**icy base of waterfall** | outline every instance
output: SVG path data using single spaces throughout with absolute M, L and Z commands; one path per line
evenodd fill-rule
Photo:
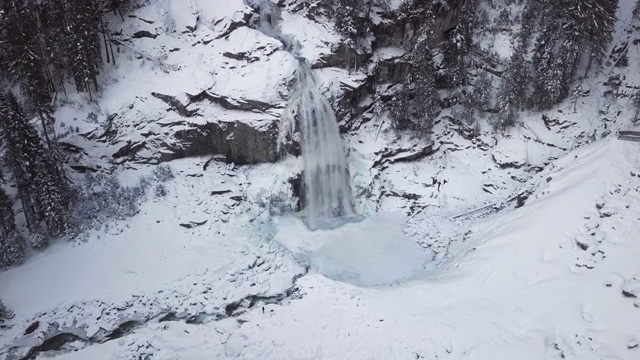
M 433 252 L 420 246 L 412 239 L 402 234 L 406 218 L 398 213 L 384 212 L 354 223 L 354 217 L 335 219 L 332 227 L 313 231 L 309 230 L 300 218 L 293 216 L 275 218 L 276 231 L 275 240 L 292 252 L 303 262 L 307 262 L 311 269 L 331 279 L 350 283 L 361 286 L 369 286 L 394 284 L 419 278 L 425 275 L 432 266 Z
M 342 226 L 347 224 L 360 222 L 366 218 L 362 216 L 357 214 L 352 214 L 334 217 L 324 217 L 314 218 L 312 222 L 307 216 L 303 215 L 300 217 L 310 231 L 322 230 L 333 230 L 337 229 Z

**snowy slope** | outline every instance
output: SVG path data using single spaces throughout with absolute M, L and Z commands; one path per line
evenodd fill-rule
M 315 271 L 297 281 L 300 297 L 283 305 L 265 304 L 238 316 L 200 325 L 177 322 L 163 323 L 153 320 L 121 341 L 106 342 L 63 357 L 70 359 L 94 359 L 127 358 L 137 351 L 150 351 L 159 359 L 187 358 L 192 359 L 238 357 L 250 359 L 267 358 L 409 358 L 488 359 L 499 358 L 544 359 L 563 358 L 567 359 L 636 358 L 640 332 L 640 315 L 637 298 L 640 294 L 640 278 L 636 261 L 640 253 L 637 230 L 640 220 L 640 158 L 636 144 L 607 140 L 577 150 L 555 162 L 555 170 L 544 175 L 549 177 L 522 209 L 492 215 L 471 225 L 472 234 L 457 249 L 462 253 L 439 267 L 422 274 L 420 278 L 393 286 L 364 287 L 330 279 Z M 373 258 L 370 250 L 350 249 L 347 241 L 341 250 L 350 255 L 353 263 Z M 390 269 L 406 264 L 407 256 L 400 253 L 396 265 L 387 263 Z M 15 269 L 26 276 L 42 263 L 32 264 L 30 268 Z M 349 227 L 335 230 L 334 236 L 348 236 Z M 109 255 L 97 251 L 91 257 L 96 260 Z M 369 235 L 364 240 L 374 241 L 370 246 L 376 248 L 376 238 Z
M 58 242 L 44 252 L 35 254 L 25 264 L 0 273 L 0 297 L 16 315 L 0 327 L 0 356 L 10 359 L 55 357 L 63 359 L 200 359 L 223 358 L 268 359 L 407 359 L 640 359 L 640 242 L 640 150 L 638 144 L 615 140 L 615 131 L 628 126 L 633 111 L 628 97 L 640 79 L 637 67 L 616 68 L 611 65 L 582 84 L 590 93 L 578 99 L 569 99 L 548 112 L 523 114 L 519 125 L 496 137 L 481 120 L 478 130 L 449 119 L 446 110 L 435 128 L 432 146 L 410 134 L 394 132 L 382 114 L 344 136 L 357 211 L 361 216 L 336 229 L 310 232 L 295 212 L 296 202 L 289 181 L 302 167 L 300 160 L 288 156 L 276 164 L 237 166 L 195 157 L 168 163 L 177 177 L 166 183 L 167 196 L 149 195 L 133 218 L 106 223 L 73 242 Z M 126 143 L 170 143 L 173 132 L 198 124 L 237 121 L 259 128 L 278 119 L 285 106 L 297 63 L 278 42 L 247 26 L 234 27 L 252 12 L 240 1 L 163 1 L 136 8 L 128 20 L 111 19 L 123 33 L 117 65 L 108 65 L 100 80 L 104 88 L 97 103 L 73 94 L 58 99 L 59 132 L 63 140 L 85 149 L 76 160 L 116 174 L 124 184 L 133 184 L 155 165 L 113 160 L 112 155 Z M 291 11 L 295 2 L 282 13 L 282 31 L 295 34 L 302 45 L 302 54 L 315 62 L 340 39 L 326 19 L 311 19 Z M 358 85 L 366 78 L 365 70 L 355 73 L 333 68 L 313 70 L 325 95 L 339 96 L 341 84 Z M 228 110 L 214 103 L 189 104 L 188 97 L 204 90 L 234 100 L 257 100 L 273 106 L 265 111 Z M 638 35 L 627 16 L 632 1 L 623 1 L 613 46 L 621 46 Z M 184 118 L 150 93 L 156 92 L 173 96 L 200 115 Z M 614 96 L 603 97 L 610 76 L 624 77 Z M 116 137 L 101 142 L 87 134 L 108 132 L 116 128 Z M 378 50 L 378 59 L 401 55 L 397 48 Z M 158 35 L 154 38 L 129 38 L 140 29 Z M 158 148 L 148 145 L 140 158 L 154 158 Z M 629 64 L 638 64 L 638 53 L 629 51 Z M 430 155 L 406 160 L 424 149 Z

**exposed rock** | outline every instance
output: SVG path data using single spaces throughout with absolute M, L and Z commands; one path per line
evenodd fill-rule
M 93 172 L 97 172 L 98 170 L 98 169 L 91 167 L 83 165 L 69 165 L 70 168 L 78 172 L 82 173 Z
M 198 115 L 198 110 L 196 109 L 191 110 L 187 109 L 187 107 L 174 97 L 169 95 L 159 94 L 161 93 L 152 92 L 151 95 L 161 100 L 170 106 L 170 109 L 175 111 L 184 117 L 192 117 Z
M 334 47 L 329 54 L 321 54 L 317 60 L 317 61 L 312 64 L 312 69 L 315 69 L 329 67 L 335 67 L 349 69 L 357 68 L 365 64 L 370 59 L 370 54 L 366 54 L 346 45 L 343 41 Z
M 40 324 L 39 321 L 36 321 L 27 327 L 27 328 L 24 333 L 24 335 L 28 335 L 32 333 L 38 328 Z
M 179 225 L 182 227 L 189 229 L 201 226 L 206 224 L 207 222 L 207 220 L 205 220 L 200 222 L 192 221 L 188 223 L 180 223 Z
M 132 158 L 141 150 L 146 146 L 146 142 L 134 142 L 128 141 L 127 144 L 122 147 L 111 156 L 115 159 L 117 159 L 125 157 Z
M 336 110 L 335 109 L 336 116 L 341 132 L 346 132 L 358 127 L 364 122 L 361 120 L 357 125 L 352 121 L 361 116 L 372 104 L 372 101 L 365 101 L 372 95 L 375 93 L 375 88 L 371 77 L 354 87 L 348 84 L 340 83 L 342 92 L 341 96 L 335 104 Z
M 215 38 L 217 39 L 224 38 L 240 27 L 247 26 L 249 21 L 253 15 L 253 11 L 249 8 L 245 8 L 242 12 L 238 12 L 234 14 L 230 17 L 224 18 L 216 22 L 214 26 L 218 27 L 222 27 L 220 34 Z
M 245 99 L 244 98 L 234 99 L 220 95 L 214 94 L 206 90 L 194 95 L 187 94 L 190 104 L 203 101 L 208 100 L 219 105 L 225 109 L 229 110 L 252 111 L 258 110 L 263 112 L 275 106 L 268 103 L 257 100 Z
M 144 38 L 148 38 L 155 39 L 157 36 L 157 34 L 153 34 L 150 32 L 145 30 L 142 30 L 135 32 L 132 36 L 133 39 Z
M 250 63 L 253 62 L 258 61 L 260 58 L 256 56 L 252 56 L 250 53 L 246 52 L 232 53 L 228 52 L 224 52 L 222 55 L 225 57 L 240 61 L 246 61 Z
M 288 180 L 289 184 L 291 185 L 292 191 L 294 195 L 297 198 L 296 209 L 294 210 L 299 211 L 304 208 L 305 204 L 304 181 L 302 172 L 293 177 Z
M 412 69 L 411 63 L 406 59 L 402 57 L 395 57 L 380 61 L 377 65 L 375 73 L 375 79 L 377 83 L 398 83 L 403 81 Z
M 259 129 L 241 122 L 215 123 L 198 124 L 191 128 L 177 131 L 174 136 L 179 141 L 177 145 L 172 146 L 167 153 L 162 154 L 159 161 L 167 161 L 187 157 L 220 154 L 225 156 L 227 162 L 241 165 L 265 162 L 274 162 L 278 160 L 276 143 L 278 132 L 277 122 L 273 121 L 270 125 Z
M 433 154 L 439 149 L 432 145 L 431 145 L 418 149 L 404 149 L 400 148 L 394 149 L 385 149 L 377 153 L 377 159 L 373 162 L 372 168 L 376 168 L 385 167 L 391 164 L 401 162 L 407 162 L 416 161 Z
M 82 148 L 78 146 L 67 142 L 61 141 L 57 143 L 60 150 L 70 153 L 75 154 L 86 154 L 86 153 L 83 148 Z

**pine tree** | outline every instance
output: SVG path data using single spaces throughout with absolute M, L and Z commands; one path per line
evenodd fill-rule
M 412 114 L 414 129 L 424 133 L 429 133 L 433 125 L 433 122 L 440 110 L 439 106 L 440 101 L 436 85 L 436 70 L 433 57 L 426 34 L 422 34 L 413 49 L 413 68 L 412 70 L 415 87 L 414 104 L 414 110 Z
M 444 43 L 440 45 L 442 49 L 443 57 L 442 67 L 445 80 L 448 85 L 454 87 L 468 84 L 467 70 L 469 62 L 469 52 L 471 49 L 474 27 L 476 22 L 475 17 L 477 6 L 477 1 L 465 1 L 461 8 L 459 18 L 454 28 L 446 31 Z M 447 11 L 448 6 L 441 4 L 437 7 Z M 439 5 L 436 1 L 435 5 Z
M 411 55 L 411 60 L 412 68 L 407 74 L 401 86 L 397 87 L 396 94 L 391 104 L 391 115 L 394 121 L 396 128 L 413 130 L 423 134 L 430 134 L 434 119 L 440 111 L 440 100 L 436 86 L 436 68 L 434 64 L 433 55 L 429 45 L 429 41 L 426 30 L 419 38 L 412 50 Z
M 93 84 L 97 88 L 97 76 L 102 65 L 102 61 L 99 32 L 100 28 L 100 10 L 98 0 L 70 0 L 65 3 L 65 8 L 68 18 L 68 33 L 67 48 L 71 61 L 74 65 L 72 69 L 72 74 L 78 91 L 86 91 L 90 92 L 90 85 Z
M 479 111 L 485 112 L 490 109 L 491 94 L 491 90 L 492 82 L 487 72 L 482 72 L 475 81 L 473 85 L 472 96 L 471 94 L 470 99 L 469 105 L 473 108 Z
M 41 152 L 41 142 L 34 128 L 25 119 L 25 117 L 16 100 L 12 94 L 9 94 L 5 97 L 0 97 L 0 124 L 5 142 L 6 146 L 5 158 L 16 184 L 19 197 L 21 200 L 25 216 L 29 227 L 33 232 L 38 230 L 41 218 L 41 212 L 33 196 L 32 190 L 34 186 L 31 175 L 33 174 Z
M 0 188 L 0 268 L 4 268 L 16 264 L 22 263 L 24 259 L 26 246 L 25 240 L 18 232 L 16 228 L 14 214 L 12 208 L 12 203 L 9 197 L 4 190 Z
M 618 0 L 584 0 L 580 1 L 569 1 L 567 14 L 569 15 L 566 26 L 570 38 L 575 45 L 589 49 L 589 63 L 587 67 L 587 73 L 590 68 L 593 61 L 595 60 L 596 64 L 600 64 L 604 58 L 605 51 L 607 46 L 611 41 L 616 18 L 616 14 L 618 6 Z
M 516 122 L 519 111 L 523 109 L 527 98 L 528 90 L 529 74 L 527 62 L 525 61 L 524 48 L 524 43 L 521 37 L 516 45 L 508 66 L 502 77 L 502 82 L 498 91 L 497 98 L 497 114 L 494 119 L 494 126 L 496 129 L 503 130 L 512 125 Z
M 508 92 L 506 87 L 503 86 L 498 93 L 496 102 L 497 114 L 493 121 L 493 125 L 496 130 L 504 130 L 509 127 L 515 125 L 518 115 L 518 110 L 515 104 L 517 102 L 514 98 L 513 93 Z
M 540 109 L 546 109 L 565 98 L 569 95 L 581 57 L 585 55 L 588 61 L 586 68 L 585 77 L 594 62 L 599 65 L 603 60 L 606 47 L 611 40 L 611 35 L 615 22 L 618 0 L 587 0 L 583 1 L 561 0 L 532 0 L 525 10 L 525 17 L 523 21 L 523 32 L 526 45 L 530 34 L 534 31 L 536 20 L 539 25 L 540 34 L 535 45 L 535 51 L 533 60 L 535 85 L 533 95 L 536 107 Z
M 67 91 L 64 87 L 64 80 L 71 75 L 71 69 L 75 66 L 71 62 L 68 51 L 69 45 L 69 41 L 72 41 L 68 33 L 68 26 L 66 6 L 65 5 L 66 1 L 62 0 L 49 0 L 46 4 L 41 13 L 41 24 L 43 37 L 45 38 L 45 46 L 48 57 L 48 62 L 51 66 L 52 70 L 55 74 L 54 84 L 58 85 L 58 91 Z
M 14 317 L 14 315 L 12 311 L 7 308 L 4 304 L 0 298 L 0 322 L 6 319 L 10 319 Z
M 56 158 L 51 152 L 44 149 L 35 129 L 27 120 L 19 105 L 10 93 L 6 98 L 0 100 L 0 122 L 7 147 L 5 157 L 15 180 L 29 228 L 33 232 L 45 233 L 51 236 L 61 235 L 68 228 L 67 213 L 71 201 L 69 187 L 61 167 Z M 41 222 L 44 221 L 45 228 Z
M 50 111 L 50 98 L 51 84 L 45 73 L 46 68 L 39 42 L 37 25 L 37 19 L 31 7 L 25 1 L 8 1 L 3 3 L 3 10 L 5 14 L 3 29 L 5 39 L 4 50 L 7 62 L 8 75 L 20 82 L 21 88 L 33 107 L 45 111 Z
M 70 193 L 68 185 L 63 174 L 53 158 L 49 156 L 43 156 L 38 164 L 38 171 L 33 178 L 34 188 L 34 195 L 37 201 L 44 220 L 47 226 L 48 234 L 52 236 L 57 236 L 61 235 L 70 228 L 69 219 Z
M 355 39 L 358 34 L 358 29 L 356 23 L 356 18 L 359 10 L 360 0 L 336 0 L 335 5 L 336 28 L 337 28 L 339 32 L 351 39 Z
M 40 118 L 48 146 L 52 146 L 50 138 L 51 128 L 53 121 L 51 102 L 51 93 L 53 86 L 47 62 L 45 38 L 39 31 L 39 19 L 37 7 L 33 2 L 19 1 L 10 1 L 1 4 L 5 15 L 5 20 L 2 25 L 3 29 L 5 59 L 9 77 L 19 82 L 22 92 L 28 99 L 29 106 Z

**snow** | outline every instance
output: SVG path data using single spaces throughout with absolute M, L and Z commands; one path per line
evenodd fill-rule
M 0 328 L 0 357 L 21 358 L 33 347 L 59 332 L 96 336 L 134 318 L 143 323 L 119 339 L 98 344 L 74 344 L 75 351 L 46 352 L 38 358 L 53 356 L 62 359 L 200 359 L 223 358 L 266 359 L 292 358 L 557 359 L 638 359 L 640 348 L 640 284 L 638 231 L 640 224 L 640 154 L 637 144 L 602 136 L 627 124 L 634 112 L 626 100 L 602 98 L 604 80 L 611 74 L 625 73 L 627 85 L 638 85 L 638 70 L 632 67 L 612 70 L 588 79 L 589 96 L 568 100 L 544 113 L 524 113 L 519 124 L 500 137 L 486 131 L 486 124 L 480 123 L 480 135 L 470 140 L 460 135 L 465 126 L 441 118 L 434 130 L 434 154 L 419 160 L 373 167 L 384 151 L 417 149 L 425 143 L 409 135 L 392 131 L 382 115 L 344 137 L 358 216 L 331 230 L 310 231 L 295 210 L 297 205 L 289 182 L 304 166 L 292 156 L 277 163 L 242 167 L 219 163 L 203 157 L 171 161 L 176 178 L 166 183 L 167 197 L 148 196 L 131 219 L 110 222 L 73 242 L 57 242 L 22 265 L 0 273 L 0 299 L 17 314 Z M 56 117 L 64 140 L 84 146 L 78 160 L 108 169 L 125 185 L 132 185 L 154 169 L 154 165 L 111 163 L 112 144 L 88 140 L 83 134 L 104 129 L 107 115 L 116 114 L 113 126 L 120 129 L 121 141 L 143 140 L 142 132 L 166 133 L 164 125 L 184 119 L 166 110 L 165 104 L 148 94 L 155 91 L 186 101 L 187 95 L 206 90 L 235 99 L 253 99 L 284 106 L 297 63 L 276 41 L 244 26 L 216 40 L 230 18 L 237 20 L 246 10 L 242 1 L 191 1 L 186 8 L 171 2 L 135 9 L 137 17 L 121 24 L 126 35 L 143 28 L 158 33 L 157 39 L 138 39 L 130 45 L 159 61 L 140 59 L 138 53 L 122 45 L 118 65 L 109 65 L 100 80 L 105 88 L 96 104 L 79 95 L 60 96 Z M 299 36 L 305 56 L 315 60 L 340 39 L 327 24 L 284 11 L 282 30 Z M 240 120 L 255 125 L 279 117 L 277 109 L 266 114 L 226 110 L 214 104 L 200 104 L 203 116 L 187 119 L 193 123 Z M 357 85 L 365 76 L 336 69 L 313 70 L 326 94 L 336 95 L 341 84 Z M 384 48 L 375 55 L 380 60 L 403 55 L 399 48 Z M 202 23 L 193 33 L 181 33 L 193 21 L 196 8 Z M 256 56 L 254 63 L 225 57 L 225 52 Z M 166 19 L 175 20 L 176 32 L 164 31 Z M 616 44 L 631 36 L 618 27 Z M 27 336 L 25 329 L 37 320 L 41 325 Z M 160 321 L 168 313 L 176 314 L 178 321 Z M 630 63 L 637 63 L 637 52 L 630 51 Z M 156 20 L 152 26 L 138 18 Z M 186 321 L 191 315 L 204 321 Z M 542 115 L 557 122 L 544 123 Z
M 126 341 L 90 346 L 73 353 L 61 354 L 60 358 L 125 358 L 135 351 L 149 350 L 159 359 L 181 358 L 202 359 L 214 357 L 279 358 L 404 357 L 490 359 L 499 354 L 508 358 L 549 358 L 584 359 L 610 357 L 633 359 L 637 350 L 628 346 L 638 341 L 640 317 L 635 299 L 621 293 L 639 294 L 636 260 L 640 254 L 640 245 L 635 241 L 640 218 L 640 177 L 631 174 L 640 170 L 637 144 L 606 139 L 568 153 L 531 181 L 536 190 L 523 207 L 455 223 L 442 219 L 431 225 L 453 239 L 445 256 L 432 263 L 435 248 L 421 247 L 404 233 L 405 215 L 385 212 L 330 230 L 310 232 L 296 216 L 276 217 L 258 228 L 245 221 L 260 214 L 242 216 L 244 206 L 234 211 L 232 224 L 216 221 L 233 201 L 207 195 L 206 189 L 228 189 L 241 194 L 249 187 L 268 189 L 270 166 L 259 166 L 242 173 L 223 165 L 202 172 L 200 163 L 187 160 L 171 163 L 179 177 L 171 183 L 170 196 L 143 205 L 141 214 L 115 228 L 95 234 L 87 243 L 60 244 L 32 258 L 24 265 L 0 274 L 1 297 L 16 311 L 15 324 L 27 324 L 31 314 L 41 312 L 40 319 L 62 319 L 69 314 L 44 312 L 73 305 L 82 308 L 75 325 L 111 327 L 116 320 L 94 319 L 112 304 L 119 304 L 139 295 L 149 304 L 142 314 L 168 306 L 189 311 L 222 308 L 221 298 L 236 299 L 255 291 L 252 283 L 260 278 L 262 291 L 280 291 L 290 286 L 298 264 L 308 264 L 312 271 L 295 282 L 301 296 L 280 305 L 266 303 L 237 317 L 193 326 L 182 322 L 158 323 L 156 319 L 127 336 Z M 272 250 L 261 270 L 237 276 L 240 268 L 266 255 Z M 209 220 L 204 227 L 182 229 L 177 222 Z M 273 174 L 281 180 L 295 165 L 290 163 Z M 3 339 L 5 345 L 24 328 L 16 326 Z M 142 303 L 132 303 L 132 309 L 142 310 Z M 212 288 L 198 301 L 203 288 Z M 584 251 L 577 242 L 590 244 Z M 469 235 L 455 238 L 461 230 Z M 186 176 L 201 173 L 202 177 Z
M 330 54 L 333 46 L 340 40 L 340 36 L 326 24 L 319 23 L 306 18 L 298 14 L 287 12 L 282 12 L 282 21 L 280 24 L 280 31 L 284 34 L 294 34 L 296 39 L 300 42 L 301 46 L 300 55 L 308 60 L 312 64 L 318 60 L 322 54 Z
M 362 286 L 387 285 L 405 281 L 425 273 L 431 259 L 432 253 L 421 248 L 410 238 L 403 234 L 405 218 L 397 213 L 378 213 L 377 215 L 363 219 L 347 219 L 347 223 L 334 230 L 325 230 L 309 231 L 299 218 L 291 217 L 276 220 L 277 232 L 274 239 L 283 245 L 299 258 L 306 258 L 313 270 L 335 280 L 344 281 Z

